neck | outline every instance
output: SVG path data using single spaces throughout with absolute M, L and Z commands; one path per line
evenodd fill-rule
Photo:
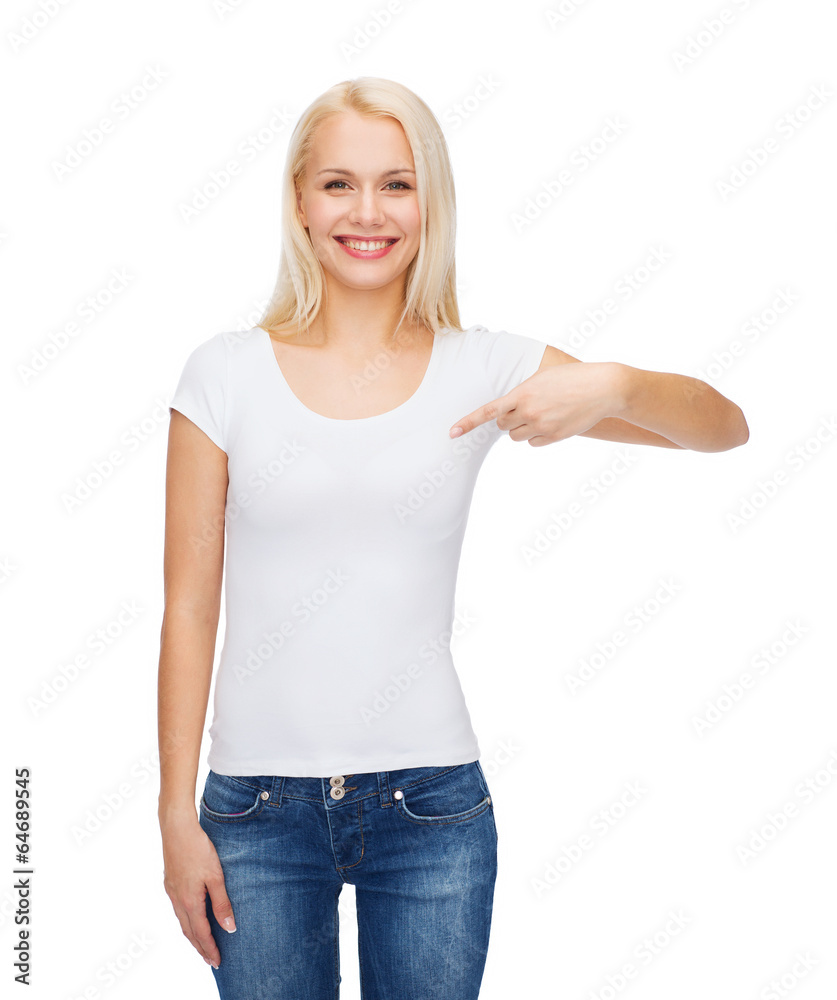
M 308 343 L 350 353 L 358 349 L 365 354 L 376 349 L 411 340 L 416 333 L 414 325 L 406 321 L 396 330 L 403 308 L 404 283 L 393 282 L 385 287 L 366 290 L 353 289 L 336 282 L 327 274 L 326 295 L 320 312 L 309 324 Z

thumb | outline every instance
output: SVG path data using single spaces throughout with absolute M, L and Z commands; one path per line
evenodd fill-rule
M 206 883 L 211 901 L 213 914 L 221 927 L 231 933 L 236 930 L 235 921 L 231 902 L 227 894 L 223 878 Z

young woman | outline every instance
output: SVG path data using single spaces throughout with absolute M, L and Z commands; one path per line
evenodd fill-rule
M 497 837 L 492 800 L 450 651 L 458 560 L 476 475 L 489 448 L 502 434 L 537 447 L 578 434 L 624 442 L 719 452 L 746 442 L 749 432 L 741 409 L 700 380 L 609 363 L 585 363 L 535 338 L 460 324 L 455 292 L 453 183 L 444 136 L 431 110 L 410 90 L 386 79 L 362 78 L 332 87 L 305 110 L 291 138 L 284 178 L 283 251 L 276 291 L 260 324 L 242 333 L 218 333 L 190 353 L 172 401 L 166 488 L 165 603 L 159 674 L 160 819 L 165 867 L 164 884 L 186 937 L 210 965 L 223 1000 L 334 998 L 340 985 L 337 900 L 345 882 L 355 887 L 363 1000 L 469 1000 L 478 996 L 487 952 L 496 870 Z M 208 776 L 196 811 L 196 782 L 219 617 L 226 540 L 226 629 L 215 693 Z

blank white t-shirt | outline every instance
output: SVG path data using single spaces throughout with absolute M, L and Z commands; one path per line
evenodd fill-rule
M 225 634 L 216 681 L 208 767 L 221 774 L 316 777 L 473 762 L 481 756 L 450 651 L 458 561 L 477 473 L 492 444 L 505 434 L 493 420 L 456 439 L 448 436 L 456 420 L 511 390 L 537 371 L 547 344 L 533 338 L 476 325 L 464 331 L 445 330 L 435 336 L 429 365 L 418 390 L 402 405 L 376 416 L 341 420 L 314 413 L 293 394 L 278 365 L 269 334 L 259 326 L 244 332 L 221 332 L 200 343 L 187 358 L 170 405 L 192 420 L 228 457 L 229 484 L 226 503 Z

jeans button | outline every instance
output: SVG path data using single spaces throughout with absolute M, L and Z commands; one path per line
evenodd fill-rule
M 399 800 L 403 798 L 403 793 L 400 789 L 396 789 L 393 794 L 395 799 Z
M 270 799 L 270 793 L 266 791 L 262 791 L 260 795 L 261 799 L 266 800 Z
M 329 779 L 332 787 L 336 787 L 344 785 L 345 780 L 345 776 L 334 776 Z
M 336 786 L 331 788 L 330 794 L 332 798 L 338 800 L 342 798 L 345 794 L 345 790 L 340 786 Z

